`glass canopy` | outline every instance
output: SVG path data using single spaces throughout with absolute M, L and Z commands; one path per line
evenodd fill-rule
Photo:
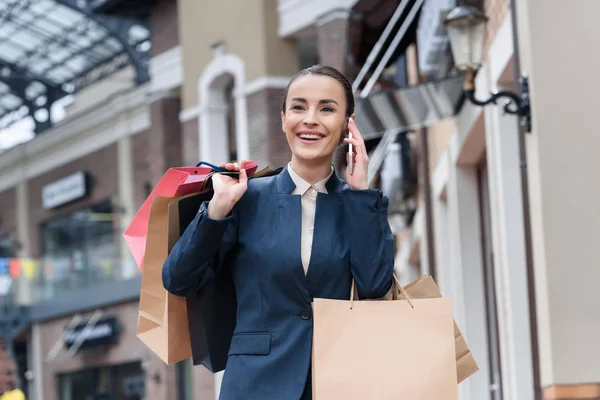
M 136 83 L 140 84 L 148 80 L 148 63 L 150 51 L 150 33 L 146 18 L 105 15 L 95 12 L 89 0 L 0 0 L 0 131 L 27 117 L 33 117 L 35 134 L 39 133 L 51 126 L 50 110 L 53 103 L 62 98 L 96 82 L 129 65 L 134 66 Z

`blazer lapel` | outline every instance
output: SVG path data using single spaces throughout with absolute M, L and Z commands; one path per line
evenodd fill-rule
M 280 247 L 282 254 L 282 260 L 290 264 L 288 267 L 292 272 L 294 280 L 299 284 L 295 286 L 302 297 L 308 300 L 311 298 L 308 288 L 306 277 L 302 266 L 301 255 L 301 231 L 302 217 L 301 196 L 291 194 L 296 187 L 288 172 L 286 167 L 277 177 L 278 232 L 280 243 Z
M 324 270 L 327 266 L 331 253 L 332 245 L 341 228 L 342 202 L 340 192 L 342 187 L 342 183 L 335 173 L 334 173 L 326 185 L 329 194 L 319 193 L 317 197 L 312 249 L 307 275 L 310 291 L 313 293 Z

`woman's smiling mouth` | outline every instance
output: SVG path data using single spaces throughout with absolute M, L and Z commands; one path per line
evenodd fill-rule
M 325 137 L 326 136 L 322 133 L 317 131 L 311 130 L 307 130 L 296 133 L 298 134 L 295 135 L 303 142 L 309 143 L 318 141 Z

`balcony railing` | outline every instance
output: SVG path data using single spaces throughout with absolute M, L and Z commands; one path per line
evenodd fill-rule
M 41 258 L 37 259 L 25 258 L 0 259 L 0 299 L 9 300 L 19 305 L 28 305 L 42 301 L 47 301 L 73 290 L 86 288 L 98 285 L 132 278 L 140 273 L 132 259 L 107 258 L 83 265 L 70 258 Z

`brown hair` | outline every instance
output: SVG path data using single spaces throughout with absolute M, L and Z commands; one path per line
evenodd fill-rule
M 340 83 L 344 90 L 347 104 L 346 109 L 346 118 L 350 117 L 354 113 L 355 103 L 352 86 L 346 77 L 336 69 L 329 66 L 315 65 L 300 71 L 291 79 L 286 88 L 283 101 L 282 108 L 284 114 L 286 110 L 286 99 L 288 94 L 289 88 L 294 81 L 300 77 L 313 74 L 331 77 Z

